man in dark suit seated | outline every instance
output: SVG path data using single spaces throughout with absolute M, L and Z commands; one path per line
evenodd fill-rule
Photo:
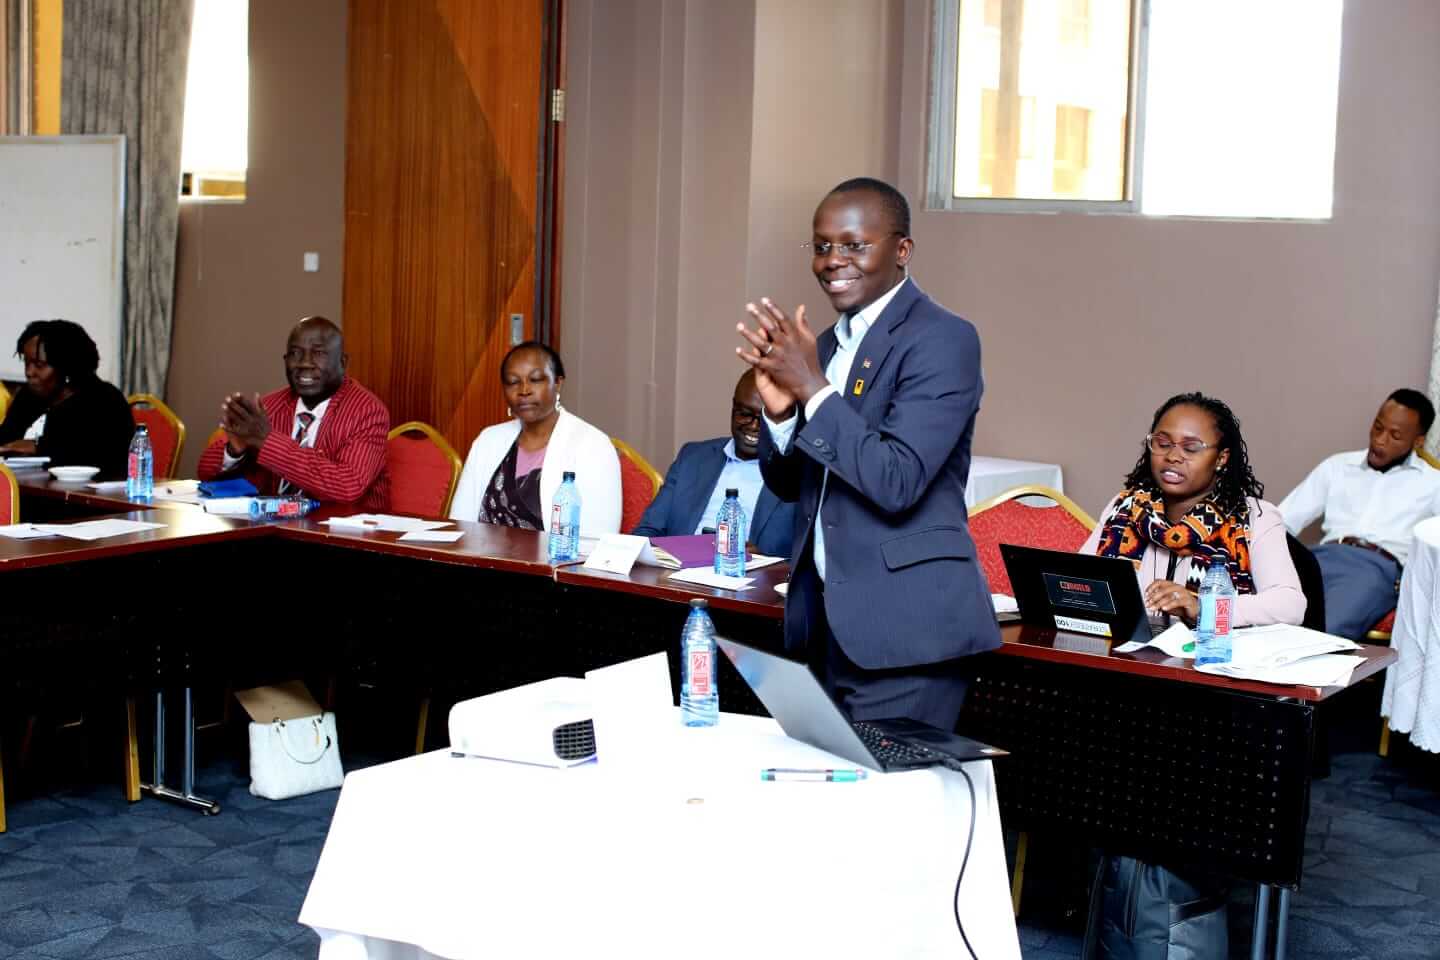
M 964 494 L 970 463 L 970 447 L 982 391 L 979 338 L 973 326 L 927 297 L 906 274 L 913 250 L 908 203 L 898 190 L 880 181 L 862 178 L 839 184 L 819 205 L 812 223 L 812 272 L 839 319 L 816 337 L 801 305 L 790 315 L 769 299 L 746 305 L 755 326 L 738 325 L 746 345 L 736 351 L 755 369 L 765 415 L 758 456 L 767 485 L 782 499 L 799 504 L 784 625 L 786 648 L 805 654 L 821 682 L 855 720 L 906 717 L 954 730 L 967 687 L 957 658 L 997 647 L 1001 641 L 988 590 L 968 529 Z
M 736 386 L 732 400 L 730 437 L 685 443 L 667 472 L 664 484 L 632 533 L 644 537 L 698 534 L 714 527 L 715 518 L 727 488 L 738 488 L 748 522 L 747 539 L 761 554 L 789 558 L 792 543 L 794 505 L 780 502 L 764 485 L 757 458 L 762 408 L 753 370 L 746 369 Z

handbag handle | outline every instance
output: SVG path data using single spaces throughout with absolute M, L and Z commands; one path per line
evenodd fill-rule
M 286 754 L 295 762 L 304 765 L 311 765 L 320 761 L 333 743 L 331 739 L 327 734 L 324 744 L 313 758 L 307 760 L 295 756 L 287 742 L 284 731 L 286 726 L 286 722 L 278 719 L 273 723 L 277 738 Z M 317 737 L 320 729 L 320 719 L 315 719 L 311 721 L 317 732 Z

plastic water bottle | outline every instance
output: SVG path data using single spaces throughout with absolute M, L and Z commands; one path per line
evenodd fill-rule
M 573 471 L 566 471 L 553 500 L 548 545 L 549 562 L 553 564 L 579 560 L 579 549 L 581 502 Z
M 691 608 L 682 633 L 681 702 L 682 721 L 686 726 L 697 727 L 717 725 L 719 709 L 716 679 L 716 630 L 708 613 L 706 600 L 697 598 L 690 601 Z
M 137 427 L 129 449 L 126 488 L 127 499 L 147 503 L 153 501 L 153 450 L 146 425 L 140 423 Z
M 304 516 L 320 505 L 317 501 L 305 498 L 272 496 L 253 498 L 250 504 L 249 511 L 251 520 L 262 521 L 295 519 Z
M 1236 591 L 1224 563 L 1211 563 L 1205 575 L 1199 592 L 1199 611 L 1196 634 L 1196 665 L 1231 662 L 1232 657 L 1232 629 L 1235 609 Z
M 745 512 L 739 501 L 737 488 L 726 488 L 724 499 L 716 517 L 715 526 L 714 573 L 737 577 L 745 574 L 747 519 Z

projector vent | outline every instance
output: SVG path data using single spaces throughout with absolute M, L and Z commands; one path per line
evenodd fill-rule
M 592 756 L 596 753 L 593 725 L 592 720 L 584 720 L 561 725 L 555 728 L 553 738 L 555 753 L 562 760 L 578 760 Z

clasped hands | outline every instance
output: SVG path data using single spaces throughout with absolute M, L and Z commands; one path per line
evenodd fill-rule
M 226 433 L 226 451 L 233 457 L 241 457 L 251 452 L 258 452 L 271 430 L 269 419 L 262 406 L 258 394 L 250 398 L 238 392 L 225 397 L 222 403 L 219 425 Z
M 746 308 L 756 324 L 753 331 L 743 322 L 737 324 L 737 331 L 747 345 L 736 348 L 737 355 L 755 370 L 757 387 L 768 416 L 775 421 L 784 421 L 794 413 L 797 404 L 804 404 L 829 383 L 819 363 L 815 336 L 805 319 L 805 306 L 797 306 L 793 319 L 766 297 L 758 303 L 747 303 Z
M 1146 587 L 1144 593 L 1144 602 L 1147 609 L 1157 613 L 1169 614 L 1181 617 L 1189 624 L 1194 624 L 1198 618 L 1199 612 L 1198 596 L 1182 585 L 1168 580 L 1154 580 Z

